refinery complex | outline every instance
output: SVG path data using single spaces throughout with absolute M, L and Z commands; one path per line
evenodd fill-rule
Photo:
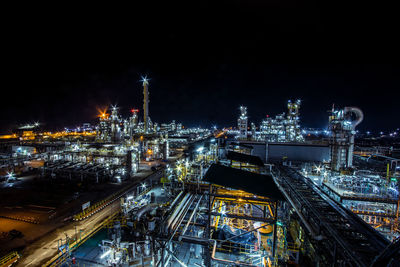
M 399 186 L 400 182 L 400 142 L 394 130 L 390 145 L 382 141 L 390 136 L 383 134 L 373 136 L 360 133 L 357 129 L 364 119 L 362 107 L 346 106 L 334 106 L 326 114 L 327 130 L 305 129 L 301 122 L 301 101 L 293 98 L 282 104 L 282 111 L 261 121 L 249 121 L 252 107 L 241 106 L 230 112 L 238 124 L 220 128 L 190 128 L 174 120 L 159 123 L 151 120 L 152 111 L 150 99 L 151 83 L 147 77 L 142 77 L 141 85 L 133 89 L 143 94 L 143 107 L 131 109 L 129 117 L 122 116 L 120 109 L 128 107 L 111 106 L 99 111 L 96 123 L 86 123 L 77 127 L 54 131 L 45 130 L 39 122 L 16 127 L 12 132 L 0 136 L 0 193 L 0 266 L 158 266 L 183 266 L 215 267 L 232 266 L 400 266 Z

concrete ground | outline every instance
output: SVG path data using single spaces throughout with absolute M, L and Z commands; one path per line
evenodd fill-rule
M 115 202 L 87 219 L 79 222 L 71 222 L 64 226 L 59 228 L 58 227 L 52 232 L 44 236 L 28 246 L 23 250 L 22 254 L 27 256 L 21 258 L 16 266 L 36 266 L 42 264 L 57 254 L 58 243 L 60 239 L 65 239 L 67 234 L 70 238 L 75 235 L 75 231 L 87 231 L 94 228 L 110 215 L 119 209 L 120 204 L 119 200 Z M 137 173 L 136 178 L 134 183 L 139 183 L 152 173 L 147 171 Z
M 74 251 L 72 253 L 72 257 L 75 257 L 77 266 L 108 266 L 106 262 L 107 258 L 101 258 L 102 252 L 101 248 L 99 245 L 103 239 L 110 239 L 107 236 L 107 229 L 103 229 L 88 240 Z M 155 187 L 149 191 L 146 195 L 150 195 L 154 193 L 156 203 L 164 203 L 167 199 L 166 195 L 164 190 L 159 187 Z M 64 267 L 70 266 L 71 262 L 70 261 L 61 265 Z M 134 201 L 139 199 L 137 197 Z M 122 266 L 129 266 L 127 264 Z

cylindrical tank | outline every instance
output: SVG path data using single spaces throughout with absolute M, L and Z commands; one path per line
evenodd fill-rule
M 261 225 L 264 226 L 258 229 L 258 230 L 261 235 L 270 235 L 272 233 L 273 229 L 273 227 L 269 224 L 265 223 Z
M 146 236 L 146 238 L 144 246 L 144 252 L 145 256 L 149 256 L 150 254 L 150 239 L 149 241 L 148 236 Z
M 259 239 L 260 245 L 264 247 L 264 249 L 268 251 L 268 241 L 271 237 L 273 230 L 273 226 L 269 224 L 265 223 L 256 222 L 255 224 L 254 222 L 254 227 L 257 228 L 257 238 Z M 261 228 L 258 228 L 259 227 Z
M 155 227 L 155 218 L 153 217 L 149 219 L 148 220 L 148 231 L 154 231 Z

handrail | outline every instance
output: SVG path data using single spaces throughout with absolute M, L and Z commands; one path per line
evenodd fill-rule
M 100 230 L 112 220 L 120 213 L 120 208 L 119 210 L 115 212 L 106 218 L 102 223 L 97 226 L 86 232 L 85 233 L 83 237 L 69 244 L 69 251 L 71 251 L 77 248 L 84 242 Z M 57 266 L 65 261 L 67 257 L 66 253 L 64 253 L 60 255 L 57 255 L 52 258 L 44 264 L 43 263 L 42 267 L 50 267 Z
M 6 255 L 1 258 L 0 259 L 0 267 L 5 267 L 9 266 L 18 260 L 20 257 L 19 253 L 17 251 L 13 251 Z

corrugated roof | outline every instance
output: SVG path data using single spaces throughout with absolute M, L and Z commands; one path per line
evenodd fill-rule
M 264 166 L 264 164 L 262 160 L 257 156 L 249 155 L 232 151 L 228 151 L 227 155 L 227 159 L 241 162 L 246 163 L 252 164 L 258 166 Z
M 273 180 L 272 176 L 268 175 L 263 175 L 242 170 L 221 165 L 217 164 L 212 164 L 205 174 L 204 179 L 205 180 L 211 183 L 236 189 L 241 190 L 260 196 L 262 196 L 277 200 L 284 200 L 284 197 L 279 189 Z
M 243 147 L 246 148 L 253 149 L 254 147 L 250 145 L 239 143 L 234 142 L 230 143 L 230 145 L 235 146 Z

